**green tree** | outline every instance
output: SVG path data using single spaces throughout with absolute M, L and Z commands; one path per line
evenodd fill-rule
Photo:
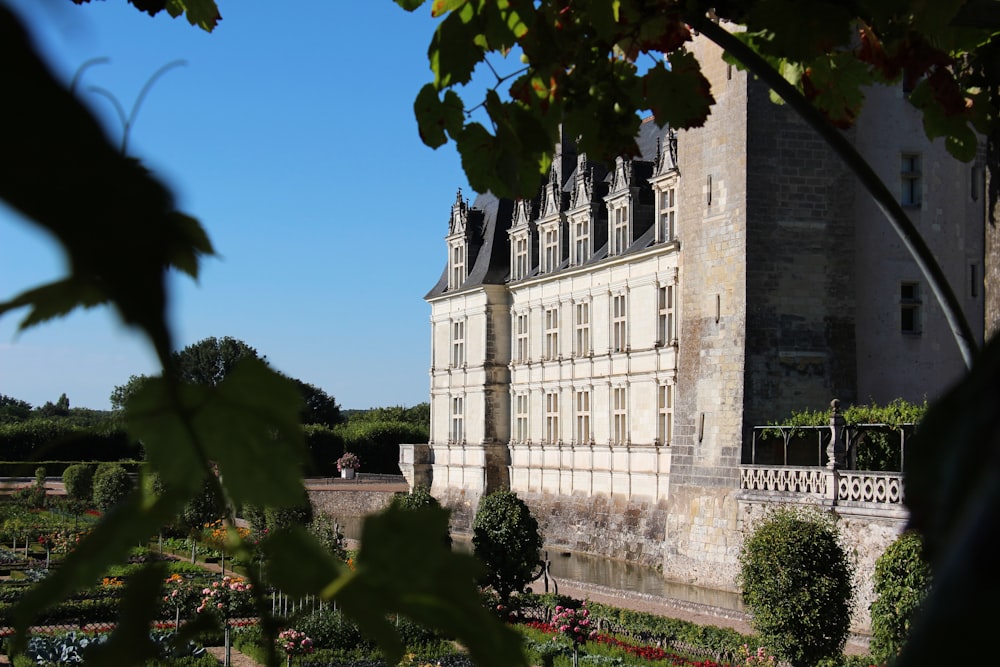
M 262 359 L 253 347 L 240 340 L 227 336 L 222 338 L 208 337 L 186 347 L 171 356 L 178 378 L 182 381 L 205 386 L 215 386 L 221 383 L 239 362 L 248 359 L 260 359 L 266 361 L 266 357 Z
M 116 386 L 113 390 L 109 398 L 113 411 L 120 414 L 124 412 L 126 406 L 131 398 L 142 386 L 149 378 L 144 375 L 131 375 L 129 379 L 125 384 Z
M 512 593 L 522 591 L 534 578 L 540 559 L 540 551 L 543 543 L 537 522 L 527 505 L 515 493 L 505 490 L 498 490 L 481 498 L 473 524 L 473 543 L 475 555 L 485 567 L 484 584 L 492 587 L 505 604 Z
M 133 490 L 134 486 L 132 479 L 123 466 L 116 463 L 103 463 L 98 466 L 93 479 L 93 505 L 102 512 L 107 512 L 125 501 L 125 500 Z
M 200 492 L 191 497 L 184 505 L 179 516 L 181 523 L 190 534 L 194 535 L 200 532 L 206 524 L 212 523 L 225 515 L 225 502 L 218 491 L 218 485 L 212 480 L 206 478 L 201 487 Z
M 304 405 L 300 419 L 302 424 L 320 424 L 331 428 L 344 421 L 339 406 L 334 398 L 321 389 L 313 385 L 294 378 L 290 378 L 299 391 Z
M 82 463 L 77 463 L 69 466 L 63 471 L 62 479 L 65 489 L 67 495 L 71 500 L 90 503 L 93 502 L 93 497 L 94 467 L 90 465 Z
M 745 540 L 739 556 L 742 598 L 762 643 L 776 655 L 799 667 L 814 665 L 822 659 L 835 657 L 841 654 L 848 634 L 852 608 L 852 568 L 838 540 L 838 532 L 831 518 L 814 511 L 782 508 L 762 519 Z
M 37 408 L 33 411 L 35 415 L 41 418 L 66 417 L 70 414 L 70 403 L 67 395 L 63 392 L 54 404 L 50 400 L 43 405 Z
M 373 408 L 366 410 L 353 410 L 349 418 L 349 422 L 404 422 L 419 425 L 429 429 L 430 417 L 430 403 L 424 402 L 411 407 L 396 406 Z
M 910 633 L 912 623 L 931 586 L 931 569 L 923 555 L 923 543 L 918 533 L 906 532 L 898 537 L 877 560 L 874 575 L 874 590 L 877 597 L 871 606 L 871 655 L 880 664 L 886 664 L 898 657 Z
M 0 394 L 0 423 L 10 423 L 23 421 L 29 418 L 33 407 L 28 402 L 6 395 Z

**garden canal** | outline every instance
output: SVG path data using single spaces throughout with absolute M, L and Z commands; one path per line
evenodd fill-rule
M 645 595 L 730 610 L 742 610 L 738 593 L 705 588 L 678 582 L 668 581 L 654 568 L 595 555 L 566 551 L 556 548 L 545 548 L 543 552 L 543 558 L 548 558 L 550 576 L 558 587 L 559 581 L 578 582 Z M 339 521 L 346 538 L 360 539 L 362 517 L 347 517 Z M 455 536 L 455 548 L 471 552 L 472 546 L 469 536 Z M 543 583 L 541 579 L 532 586 L 537 591 L 542 590 Z

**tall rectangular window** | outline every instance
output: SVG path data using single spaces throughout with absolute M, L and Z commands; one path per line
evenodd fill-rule
M 515 237 L 514 244 L 514 272 L 513 279 L 517 280 L 525 278 L 528 274 L 529 267 L 528 264 L 528 240 L 526 236 Z
M 591 353 L 590 344 L 590 330 L 589 303 L 585 302 L 581 303 L 576 303 L 574 309 L 574 325 L 575 329 L 574 350 L 575 356 L 586 356 Z
M 920 285 L 916 282 L 902 282 L 900 285 L 900 329 L 903 334 L 919 334 L 921 331 L 921 304 Z
M 574 251 L 573 263 L 577 265 L 582 264 L 588 260 L 590 256 L 589 244 L 590 232 L 590 217 L 585 215 L 575 220 L 573 227 Z
M 560 353 L 559 348 L 559 313 L 558 308 L 549 308 L 544 311 L 545 325 L 545 359 L 557 359 Z
M 545 440 L 550 443 L 554 443 L 559 441 L 559 396 L 557 392 L 549 392 L 545 394 L 545 419 L 546 429 Z
M 921 157 L 919 153 L 902 153 L 901 158 L 901 205 L 906 206 L 919 206 L 922 200 Z
M 559 247 L 558 230 L 555 226 L 546 230 L 544 236 L 545 271 L 550 272 L 555 271 L 559 263 Z
M 455 367 L 462 367 L 465 363 L 465 321 L 456 321 L 452 323 L 452 354 L 451 365 Z
M 624 444 L 627 439 L 627 414 L 626 391 L 625 387 L 616 387 L 612 389 L 612 440 L 613 444 Z
M 518 363 L 526 363 L 529 359 L 529 346 L 528 313 L 520 313 L 515 316 L 515 337 L 514 360 Z
M 465 279 L 465 246 L 460 244 L 452 247 L 452 277 L 451 288 L 459 288 Z
M 626 295 L 622 294 L 612 296 L 612 352 L 621 352 L 626 350 L 627 342 L 626 301 Z
M 614 213 L 613 230 L 612 238 L 613 240 L 613 254 L 622 254 L 628 246 L 628 205 L 616 208 Z
M 591 398 L 589 390 L 576 391 L 575 398 L 576 420 L 574 437 L 574 441 L 579 444 L 583 444 L 591 442 L 590 418 L 591 416 Z
M 659 444 L 668 445 L 672 442 L 673 411 L 674 401 L 674 385 L 658 385 L 658 407 L 657 436 Z
M 676 338 L 674 298 L 674 285 L 667 285 L 658 287 L 658 342 L 662 345 L 672 345 Z
M 528 394 L 517 394 L 515 397 L 515 424 L 514 433 L 516 442 L 527 442 L 529 439 L 528 422 L 529 398 Z
M 451 426 L 451 440 L 456 443 L 464 441 L 464 399 L 461 397 L 452 397 L 452 403 Z
M 662 241 L 667 242 L 671 241 L 675 238 L 676 232 L 676 186 L 672 185 L 665 188 L 661 194 L 660 223 L 660 237 Z

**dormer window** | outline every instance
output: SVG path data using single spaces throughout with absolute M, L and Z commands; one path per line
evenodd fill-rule
M 590 220 L 589 215 L 582 215 L 574 220 L 572 224 L 573 240 L 573 251 L 572 264 L 577 265 L 585 263 L 590 257 Z
M 464 282 L 466 278 L 466 247 L 464 243 L 460 242 L 452 245 L 450 254 L 449 281 L 449 289 L 458 289 Z
M 659 208 L 657 236 L 659 241 L 664 242 L 670 242 L 676 238 L 676 201 L 677 185 L 676 178 L 663 185 L 662 189 L 658 190 L 657 194 L 659 202 Z
M 544 234 L 543 248 L 545 261 L 544 272 L 554 272 L 558 267 L 560 258 L 559 255 L 559 239 L 558 228 L 555 224 L 546 228 Z
M 629 208 L 627 204 L 623 204 L 614 209 L 612 221 L 612 254 L 623 254 L 629 245 Z
M 513 238 L 512 279 L 519 280 L 527 277 L 529 269 L 529 246 L 527 233 L 522 234 Z

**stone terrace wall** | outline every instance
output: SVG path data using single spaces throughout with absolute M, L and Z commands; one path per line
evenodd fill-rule
M 315 512 L 324 513 L 337 518 L 366 516 L 380 511 L 388 506 L 396 492 L 385 490 L 364 490 L 324 488 L 320 489 L 309 489 L 308 494 Z
M 612 498 L 605 496 L 590 497 L 532 493 L 519 494 L 528 505 L 539 522 L 546 546 L 600 555 L 659 568 L 662 563 L 666 544 L 667 502 L 636 499 Z

